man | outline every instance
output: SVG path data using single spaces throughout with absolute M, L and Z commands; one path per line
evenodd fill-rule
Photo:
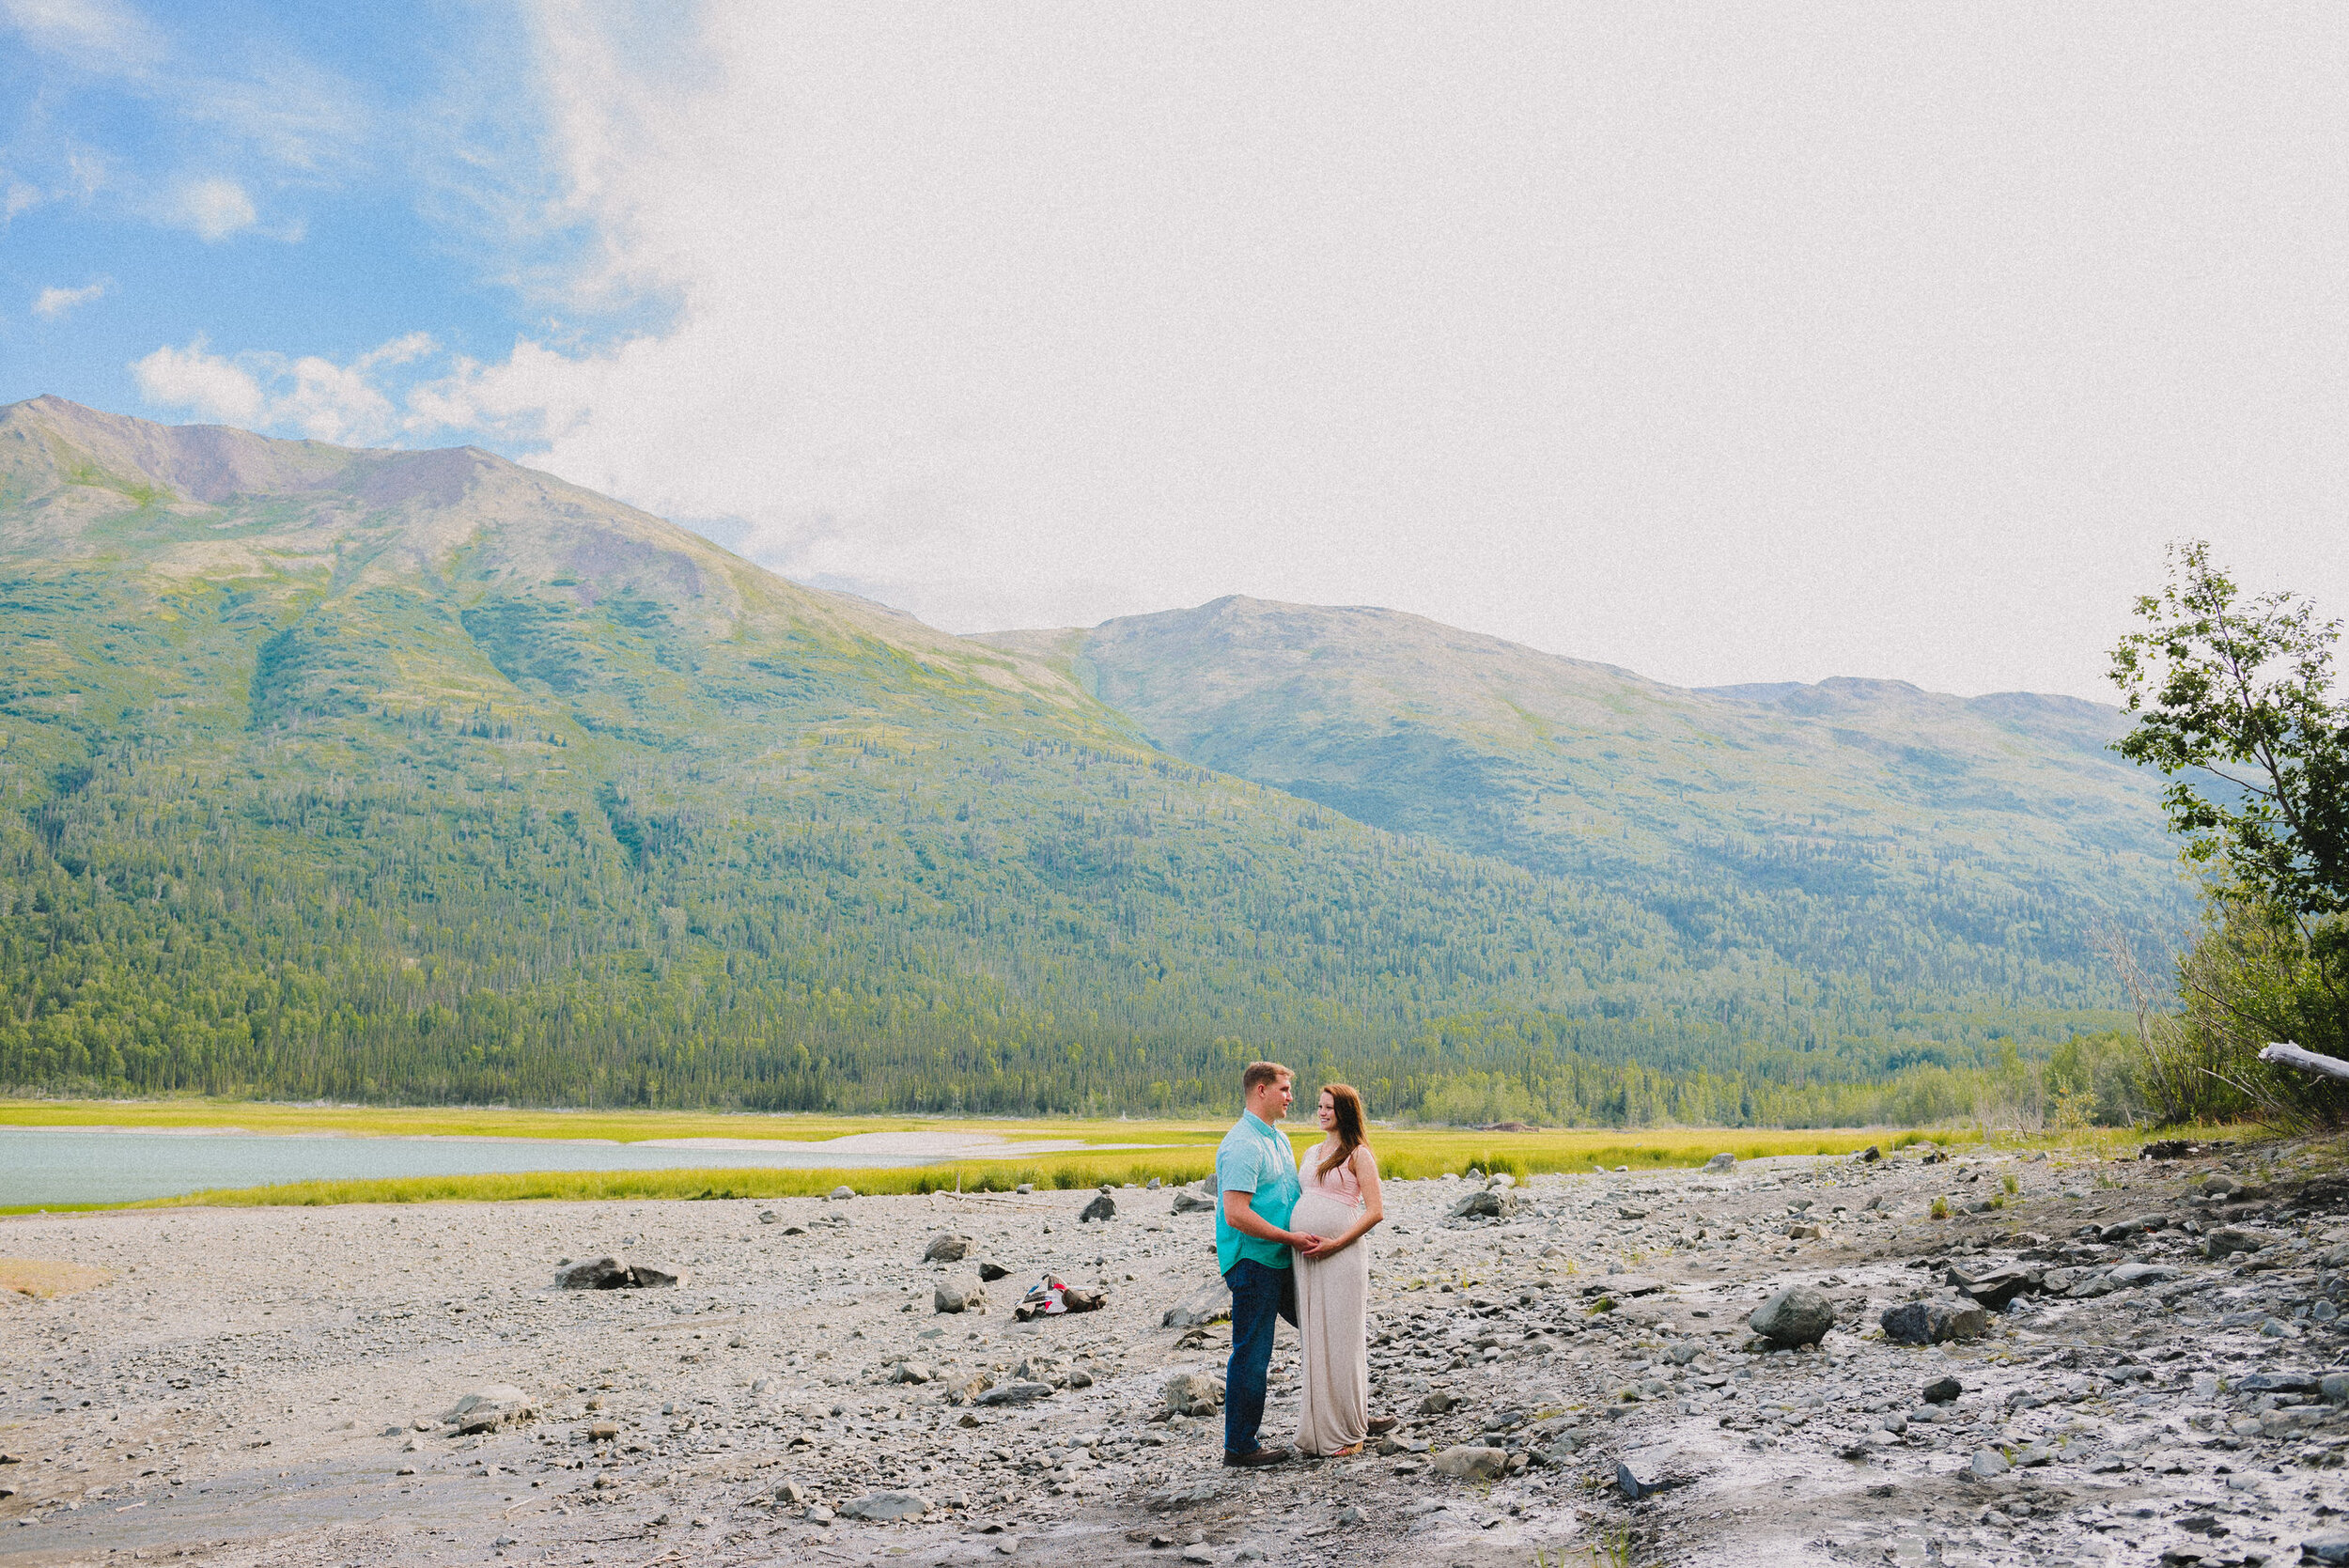
M 1233 1298 L 1233 1341 L 1226 1383 L 1225 1467 L 1252 1467 L 1280 1464 L 1292 1457 L 1286 1446 L 1265 1447 L 1259 1441 L 1277 1317 L 1297 1325 L 1292 1249 L 1312 1256 L 1322 1245 L 1320 1238 L 1287 1229 L 1301 1190 L 1293 1152 L 1275 1126 L 1285 1117 L 1293 1097 L 1293 1072 L 1280 1063 L 1259 1060 L 1243 1070 L 1244 1115 L 1220 1144 L 1214 1174 L 1221 1197 L 1216 1229 L 1219 1265 Z

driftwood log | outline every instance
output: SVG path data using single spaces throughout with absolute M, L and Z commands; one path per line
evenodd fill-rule
M 2349 1079 L 2349 1061 L 2306 1050 L 2292 1043 L 2281 1042 L 2268 1044 L 2259 1052 L 2259 1061 L 2293 1067 L 2340 1079 Z

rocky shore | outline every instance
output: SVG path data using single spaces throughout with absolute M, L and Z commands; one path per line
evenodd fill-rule
M 1374 1403 L 1405 1421 L 1374 1453 L 1248 1473 L 1219 1467 L 1225 1325 L 1216 1320 L 1210 1216 L 1185 1193 L 1142 1190 L 786 1201 L 141 1211 L 0 1219 L 0 1257 L 81 1265 L 76 1290 L 46 1299 L 0 1294 L 0 1549 L 18 1561 L 727 1563 L 2271 1563 L 2349 1560 L 2349 1377 L 2337 1301 L 2349 1294 L 2349 1192 L 2324 1149 L 2266 1145 L 2128 1161 L 1967 1150 L 1873 1159 L 1770 1159 L 1705 1172 L 1394 1183 L 1373 1256 Z M 1294 1339 L 1283 1328 L 1268 1436 L 1294 1421 Z M 1014 1317 L 1026 1291 L 1049 1273 L 1080 1311 Z

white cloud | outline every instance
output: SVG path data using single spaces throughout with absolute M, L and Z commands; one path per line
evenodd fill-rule
M 201 336 L 183 349 L 162 347 L 130 366 L 146 400 L 162 408 L 192 411 L 209 421 L 249 427 L 262 422 L 268 402 L 253 374 L 227 359 L 209 353 Z
M 43 288 L 33 302 L 32 308 L 34 314 L 47 319 L 60 319 L 81 305 L 91 303 L 106 294 L 112 287 L 112 280 L 101 278 L 80 287 L 51 287 Z
M 131 366 L 146 400 L 162 409 L 191 411 L 205 419 L 259 429 L 285 431 L 325 442 L 356 445 L 396 440 L 405 424 L 392 396 L 370 379 L 381 368 L 407 365 L 436 352 L 439 346 L 428 333 L 416 332 L 393 339 L 340 365 L 319 355 L 292 358 L 264 352 L 229 357 L 211 353 L 201 337 L 183 348 L 161 347 Z
M 511 236 L 503 277 L 531 280 L 572 226 L 595 237 L 563 315 L 636 299 L 674 304 L 661 327 L 591 346 L 556 325 L 472 362 L 243 360 L 257 416 L 361 440 L 494 435 L 554 472 L 674 517 L 726 520 L 739 549 L 799 577 L 849 584 L 950 627 L 1080 621 L 1237 593 L 1397 607 L 1681 681 L 1893 675 L 1946 689 L 2102 691 L 2103 654 L 2174 536 L 2210 536 L 2243 572 L 2349 605 L 2337 519 L 2348 510 L 2349 300 L 2337 286 L 2349 213 L 2326 184 L 2349 72 L 2349 8 L 2302 8 L 2263 33 L 2182 8 L 2123 23 L 2092 8 L 1550 8 L 708 7 L 690 40 L 661 36 L 677 10 L 544 3 L 534 32 L 557 192 L 495 163 L 445 209 Z M 459 188 L 472 133 L 438 167 Z M 198 344 L 157 369 L 193 378 Z
M 189 181 L 175 195 L 171 211 L 176 221 L 209 242 L 216 242 L 254 225 L 258 219 L 255 205 L 243 187 L 233 180 L 216 177 Z
M 164 51 L 155 30 L 132 8 L 107 0 L 0 0 L 0 15 L 32 44 L 88 68 L 120 70 L 141 70 L 155 63 Z

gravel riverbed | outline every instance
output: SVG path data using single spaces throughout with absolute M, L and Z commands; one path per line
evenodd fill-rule
M 2349 1386 L 2336 1300 L 2349 1296 L 2349 1190 L 2323 1148 L 2269 1146 L 2128 1162 L 1960 1149 L 1947 1157 L 1766 1159 L 1704 1172 L 1390 1183 L 1388 1225 L 1373 1237 L 1374 1405 L 1405 1423 L 1373 1453 L 1252 1472 L 1223 1470 L 1216 1413 L 1229 1326 L 1171 1313 L 1213 1278 L 1211 1219 L 1167 1190 L 1115 1189 L 1112 1219 L 1080 1221 L 1093 1191 L 804 1200 L 124 1211 L 0 1219 L 0 1258 L 77 1264 L 109 1278 L 49 1300 L 0 1292 L 0 1553 L 23 1563 L 178 1559 L 226 1563 L 1174 1563 L 1508 1564 L 1610 1562 L 1999 1564 L 2349 1561 Z M 1756 1337 L 1750 1314 L 1789 1286 L 1816 1293 L 1821 1343 L 1790 1351 Z M 611 1254 L 680 1279 L 650 1289 L 559 1290 L 558 1269 Z M 1045 1272 L 1106 1298 L 1099 1311 L 1015 1322 L 1021 1292 Z M 1282 1328 L 1267 1437 L 1294 1427 L 1295 1341 Z M 1884 1313 L 1916 1301 L 1909 1319 L 1962 1337 L 1911 1345 L 1886 1334 Z

